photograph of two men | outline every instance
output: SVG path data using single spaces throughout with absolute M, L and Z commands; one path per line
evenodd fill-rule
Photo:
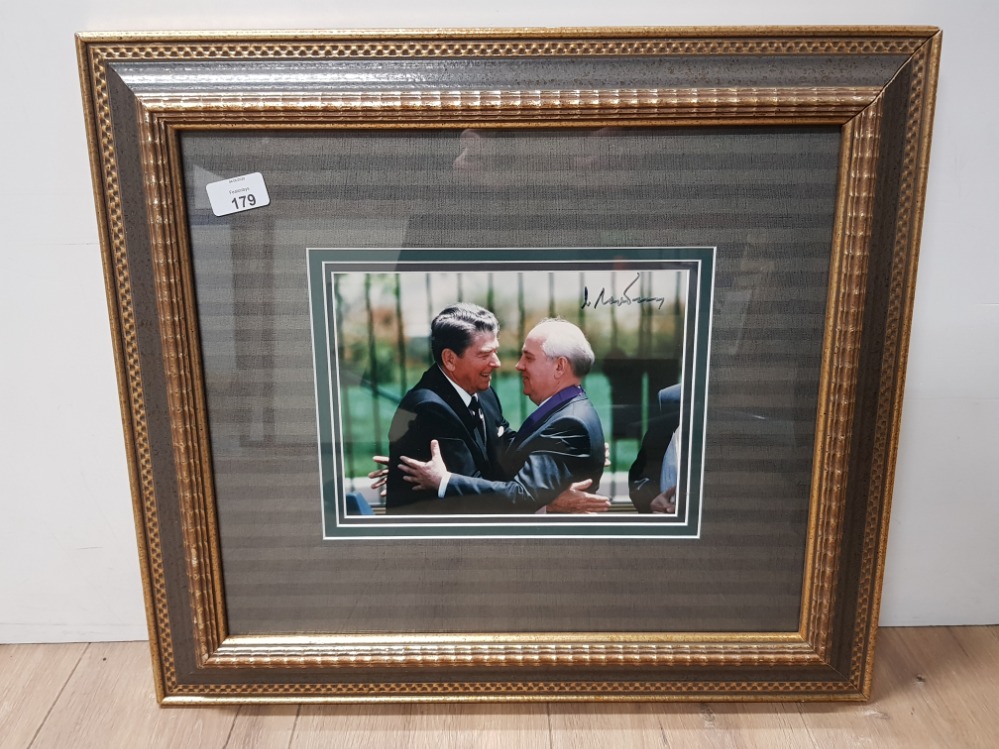
M 499 251 L 474 263 L 445 252 L 390 251 L 385 257 L 331 250 L 310 250 L 325 535 L 336 536 L 339 530 L 394 534 L 506 532 L 536 534 L 640 534 L 659 527 L 688 530 L 700 502 L 690 496 L 699 486 L 709 343 L 710 250 L 636 249 L 627 252 L 559 255 L 557 251 Z

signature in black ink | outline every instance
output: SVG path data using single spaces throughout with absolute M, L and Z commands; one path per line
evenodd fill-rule
M 639 282 L 640 274 L 636 274 L 636 278 L 626 287 L 620 296 L 606 295 L 606 288 L 601 288 L 595 299 L 591 301 L 588 287 L 584 286 L 583 293 L 583 301 L 580 309 L 591 307 L 595 309 L 602 305 L 619 307 L 634 304 L 653 304 L 658 303 L 658 310 L 663 308 L 665 301 L 665 297 L 659 296 L 638 296 L 632 297 L 629 293 L 634 285 Z

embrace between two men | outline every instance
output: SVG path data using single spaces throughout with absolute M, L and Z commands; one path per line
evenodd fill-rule
M 537 407 L 518 430 L 512 430 L 503 415 L 501 403 L 491 384 L 494 371 L 499 368 L 499 323 L 493 313 L 477 305 L 461 303 L 444 308 L 431 322 L 431 347 L 434 363 L 402 400 L 392 422 L 385 512 L 392 514 L 488 514 L 562 512 L 585 513 L 607 510 L 610 500 L 596 493 L 605 464 L 605 442 L 600 420 L 580 384 L 594 364 L 594 352 L 579 327 L 564 320 L 547 318 L 534 327 L 526 336 L 516 368 L 522 379 L 524 393 Z

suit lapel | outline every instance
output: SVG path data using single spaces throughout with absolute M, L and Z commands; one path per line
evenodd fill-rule
M 503 423 L 502 414 L 499 404 L 498 398 L 492 390 L 480 394 L 480 402 L 484 418 L 485 436 L 485 448 L 487 455 L 492 455 L 495 444 L 499 436 L 498 432 L 500 424 Z
M 433 365 L 425 374 L 424 379 L 428 388 L 436 392 L 464 426 L 473 456 L 480 467 L 488 462 L 485 444 L 478 429 L 474 418 L 451 383 L 437 365 Z
M 534 424 L 527 433 L 522 429 L 517 432 L 515 439 L 515 446 L 519 447 L 525 443 L 529 439 L 543 431 L 546 425 L 567 407 L 578 400 L 587 396 L 583 393 L 579 394 L 559 405 L 554 409 L 543 417 L 540 422 Z

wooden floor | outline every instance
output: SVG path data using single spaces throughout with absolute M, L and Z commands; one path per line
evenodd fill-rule
M 873 699 L 868 704 L 488 704 L 341 706 L 231 706 L 192 708 L 159 708 L 155 702 L 147 643 L 105 643 L 53 645 L 0 645 L 0 746 L 4 749 L 223 748 L 408 747 L 584 748 L 588 747 L 757 748 L 903 747 L 907 748 L 999 748 L 999 627 L 883 629 L 879 635 Z

